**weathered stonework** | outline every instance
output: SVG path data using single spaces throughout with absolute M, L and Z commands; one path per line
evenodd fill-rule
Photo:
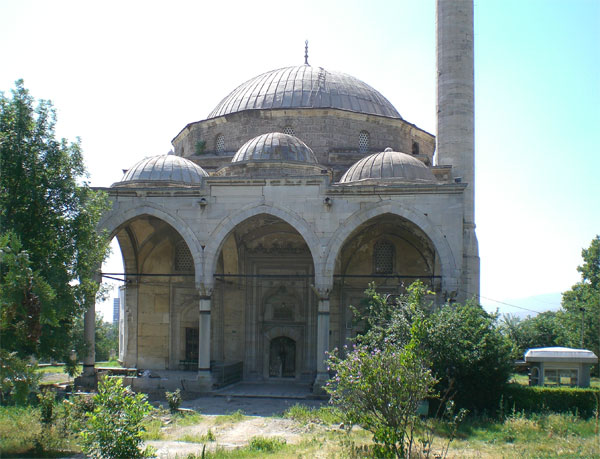
M 294 67 L 267 74 L 288 74 L 285 84 L 272 79 L 270 89 L 235 90 L 252 96 L 236 102 L 235 91 L 223 101 L 216 112 L 225 114 L 187 125 L 173 140 L 175 155 L 142 160 L 110 188 L 105 188 L 114 206 L 101 220 L 100 228 L 118 239 L 123 255 L 125 274 L 119 357 L 125 365 L 170 373 L 168 378 L 135 378 L 133 387 L 153 389 L 177 387 L 177 381 L 188 390 L 207 390 L 235 379 L 307 383 L 318 393 L 328 374 L 324 361 L 326 350 L 344 346 L 359 330 L 349 306 L 359 306 L 366 286 L 374 281 L 382 292 L 398 294 L 417 278 L 435 292 L 434 303 L 462 300 L 479 293 L 479 262 L 473 212 L 472 80 L 472 71 L 453 64 L 455 59 L 472 60 L 472 3 L 468 0 L 438 0 L 439 132 L 437 159 L 434 136 L 403 120 L 388 101 L 373 89 L 351 77 L 330 74 L 337 85 L 327 88 L 326 71 Z M 296 86 L 300 88 L 297 108 L 275 108 L 275 103 L 292 105 Z M 324 101 L 338 97 L 338 109 L 324 107 Z M 317 77 L 295 81 L 291 71 Z M 353 173 L 339 179 L 354 164 Z M 457 101 L 453 90 L 464 91 Z M 360 111 L 340 107 L 368 107 Z M 258 104 L 268 99 L 268 109 Z

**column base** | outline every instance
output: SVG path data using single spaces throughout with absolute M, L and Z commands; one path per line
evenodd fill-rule
M 83 372 L 80 376 L 75 378 L 74 382 L 74 386 L 81 389 L 90 390 L 97 390 L 98 384 L 97 374 L 94 370 L 93 372 Z
M 330 378 L 329 374 L 325 372 L 319 372 L 316 376 L 313 385 L 313 395 L 322 396 L 328 396 L 328 394 L 325 390 L 325 386 L 327 382 Z

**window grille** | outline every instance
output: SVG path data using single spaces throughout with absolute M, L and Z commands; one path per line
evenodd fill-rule
M 187 272 L 194 271 L 194 264 L 192 256 L 190 251 L 186 243 L 183 240 L 176 244 L 175 251 L 175 259 L 174 261 L 175 271 L 182 272 Z
M 224 135 L 219 133 L 216 137 L 215 142 L 215 149 L 217 153 L 223 153 L 225 150 L 225 142 Z
M 359 140 L 358 138 L 359 148 L 359 152 L 362 153 L 366 153 L 369 151 L 370 145 L 370 136 L 368 132 L 366 131 L 361 131 L 359 134 Z
M 376 274 L 389 274 L 393 273 L 394 263 L 394 249 L 393 244 L 388 241 L 378 241 L 374 247 L 374 270 Z
M 293 128 L 293 127 L 288 125 L 283 128 L 283 133 L 288 135 L 295 136 L 295 132 Z

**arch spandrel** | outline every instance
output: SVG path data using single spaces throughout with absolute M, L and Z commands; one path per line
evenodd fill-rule
M 217 225 L 210 236 L 204 251 L 205 268 L 204 272 L 208 274 L 204 280 L 207 287 L 212 286 L 214 281 L 211 277 L 215 272 L 220 251 L 227 237 L 239 224 L 252 217 L 262 214 L 270 215 L 279 218 L 288 224 L 300 234 L 309 248 L 312 257 L 315 274 L 315 283 L 320 285 L 320 274 L 322 270 L 322 262 L 320 254 L 321 243 L 311 227 L 303 218 L 296 214 L 272 205 L 260 204 L 245 208 L 236 213 L 225 218 Z
M 331 236 L 327 248 L 327 258 L 324 263 L 322 277 L 325 281 L 333 283 L 335 264 L 342 248 L 354 232 L 364 223 L 376 217 L 386 214 L 396 215 L 405 219 L 416 225 L 431 241 L 440 259 L 443 290 L 455 290 L 457 286 L 457 272 L 456 258 L 448 242 L 444 236 L 428 217 L 400 204 L 391 202 L 381 202 L 357 211 L 340 224 L 336 232 Z
M 112 239 L 124 224 L 136 218 L 146 216 L 151 216 L 159 219 L 169 224 L 173 229 L 179 233 L 189 248 L 194 261 L 195 275 L 195 283 L 198 288 L 202 285 L 204 280 L 203 271 L 204 259 L 201 245 L 195 234 L 186 222 L 162 207 L 148 203 L 141 206 L 133 202 L 130 207 L 125 209 L 112 210 L 103 217 L 98 226 L 99 231 L 107 231 Z

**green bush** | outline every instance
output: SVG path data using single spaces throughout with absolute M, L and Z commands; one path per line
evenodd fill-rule
M 498 406 L 502 392 L 507 383 L 512 370 L 512 362 L 510 358 L 511 346 L 496 325 L 496 316 L 488 314 L 481 306 L 474 304 L 459 305 L 451 304 L 444 307 L 430 316 L 430 327 L 423 344 L 428 349 L 434 375 L 439 381 L 435 388 L 442 394 L 446 394 L 455 401 L 458 408 L 465 408 L 472 412 L 487 410 L 495 410 Z
M 8 352 L 0 348 L 0 404 L 6 404 L 9 402 L 21 405 L 28 403 L 31 395 L 38 390 L 40 375 L 36 372 L 37 366 L 29 364 L 26 360 L 19 358 L 16 352 Z
M 37 394 L 38 399 L 39 403 L 40 413 L 40 419 L 43 424 L 51 424 L 54 418 L 55 392 L 50 390 L 46 390 Z
M 343 412 L 344 420 L 351 425 L 356 423 L 373 434 L 374 445 L 373 450 L 377 457 L 408 457 L 413 453 L 415 429 L 419 423 L 418 408 L 422 400 L 433 394 L 433 387 L 436 381 L 427 367 L 420 348 L 420 340 L 426 329 L 423 321 L 415 319 L 410 328 L 410 341 L 402 348 L 384 339 L 381 347 L 370 347 L 364 344 L 357 345 L 342 358 L 335 351 L 329 356 L 328 365 L 335 375 L 324 387 L 331 396 L 331 403 Z M 377 342 L 379 333 L 370 335 L 376 337 L 370 343 Z
M 175 413 L 178 411 L 181 404 L 182 398 L 180 389 L 175 390 L 177 391 L 172 392 L 166 391 L 165 394 L 171 413 Z
M 151 408 L 144 394 L 134 394 L 129 387 L 123 387 L 122 378 L 106 377 L 99 381 L 98 394 L 94 396 L 95 407 L 92 413 L 86 413 L 87 421 L 84 429 L 81 433 L 83 449 L 85 453 L 94 457 L 105 458 L 140 458 L 146 456 L 146 451 L 141 451 L 143 426 L 142 421 L 144 416 L 150 412 Z
M 503 404 L 502 408 L 505 412 L 516 411 L 524 411 L 530 413 L 550 412 L 579 414 L 579 416 L 586 417 L 594 415 L 595 411 L 599 409 L 600 390 L 589 388 L 553 387 L 529 386 L 525 386 L 517 384 L 510 384 L 503 390 Z

